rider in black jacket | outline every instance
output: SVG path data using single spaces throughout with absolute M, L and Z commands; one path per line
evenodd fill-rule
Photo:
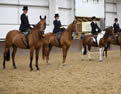
M 28 6 L 24 6 L 23 8 L 23 12 L 20 18 L 21 20 L 20 28 L 18 29 L 22 32 L 25 32 L 25 36 L 27 43 L 27 48 L 29 48 L 29 43 L 28 36 L 31 31 L 30 24 L 29 23 L 28 16 L 26 15 L 28 12 Z
M 115 20 L 115 23 L 113 25 L 114 29 L 114 33 L 116 33 L 121 32 L 120 27 L 118 22 L 118 18 L 115 18 L 114 22 Z
M 28 16 L 26 15 L 28 12 L 28 7 L 26 6 L 23 7 L 23 12 L 20 18 L 21 20 L 20 28 L 18 28 L 22 31 L 20 32 L 24 32 L 28 31 L 29 28 L 30 30 L 30 24 L 29 23 Z
M 98 26 L 96 22 L 96 17 L 94 17 L 96 16 L 92 17 L 91 28 L 92 29 L 91 32 L 93 35 L 97 35 L 100 31 L 101 33 L 101 30 Z
M 60 31 L 64 31 L 65 30 L 64 26 L 63 28 L 59 19 L 59 14 L 55 14 L 55 20 L 53 22 L 54 26 L 53 33 L 56 33 Z

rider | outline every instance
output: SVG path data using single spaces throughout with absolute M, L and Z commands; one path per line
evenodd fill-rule
M 29 23 L 28 16 L 26 15 L 28 12 L 28 6 L 23 6 L 23 13 L 22 13 L 20 18 L 21 20 L 21 22 L 19 30 L 22 32 L 26 32 L 25 36 L 26 34 L 27 47 L 28 48 L 29 48 L 29 44 L 28 39 L 29 32 L 31 32 L 31 28 Z
M 64 31 L 65 29 L 61 24 L 60 20 L 59 19 L 59 14 L 55 14 L 55 20 L 53 21 L 54 27 L 53 32 L 54 34 L 60 31 Z
M 21 20 L 20 28 L 18 28 L 22 31 L 20 32 L 25 32 L 30 31 L 30 26 L 29 22 L 28 17 L 26 14 L 28 13 L 28 6 L 24 6 L 23 9 L 23 13 L 22 13 L 20 18 Z
M 118 22 L 118 18 L 114 18 L 116 19 L 113 21 L 115 21 L 113 25 L 114 29 L 114 33 L 118 33 L 121 32 L 120 27 Z
M 94 16 L 92 17 L 91 28 L 91 33 L 94 35 L 96 35 L 101 32 L 101 30 L 98 26 L 96 22 L 96 17 Z

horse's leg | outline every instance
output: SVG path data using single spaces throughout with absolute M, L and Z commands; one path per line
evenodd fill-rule
M 104 55 L 107 59 L 107 52 L 109 48 L 110 50 L 110 43 L 108 42 L 105 47 L 103 53 L 103 57 Z
M 50 49 L 49 44 L 44 45 L 45 48 L 44 49 L 44 55 L 46 59 L 46 63 L 48 64 L 49 57 Z
M 107 59 L 107 47 L 106 47 L 103 52 L 103 57 L 104 55 Z
M 16 69 L 15 58 L 14 60 L 16 52 L 17 51 L 17 47 L 15 46 L 13 46 L 12 58 L 13 68 Z
M 120 57 L 121 55 L 121 42 L 120 44 Z
M 30 71 L 33 71 L 32 64 L 33 58 L 34 48 L 31 48 L 30 51 L 30 63 L 29 68 L 30 66 Z
M 10 52 L 8 47 L 6 47 L 4 52 L 3 61 L 3 69 L 5 69 L 5 63 L 6 59 L 8 62 L 10 59 Z
M 38 63 L 39 54 L 40 48 L 36 49 L 36 65 L 35 65 L 37 69 L 38 70 L 39 70 Z
M 84 47 L 82 45 L 81 54 L 81 58 L 82 62 L 84 58 L 84 53 L 83 55 L 84 51 Z
M 48 65 L 49 55 L 49 45 L 46 45 L 45 48 L 45 52 L 46 62 Z
M 48 59 L 49 61 L 49 56 L 52 49 L 52 45 L 49 45 L 49 50 L 48 55 Z
M 46 55 L 46 63 L 49 64 L 48 62 L 50 53 L 52 49 L 52 45 L 49 45 L 49 48 L 46 49 L 47 53 L 46 51 L 47 54 Z
M 90 62 L 91 60 L 91 56 L 90 52 L 91 50 L 91 46 L 88 45 L 88 57 Z
M 65 62 L 67 54 L 68 48 L 70 47 L 64 46 L 62 47 L 63 51 L 63 65 L 67 64 Z
M 102 62 L 103 60 L 103 54 L 104 48 L 100 47 L 99 50 L 99 61 Z
M 48 45 L 50 46 L 47 46 L 46 51 L 46 63 L 49 64 L 48 62 L 50 53 L 52 49 L 52 45 Z

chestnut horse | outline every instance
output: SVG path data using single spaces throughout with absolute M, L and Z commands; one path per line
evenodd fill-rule
M 5 69 L 5 63 L 6 59 L 8 62 L 10 59 L 10 47 L 14 48 L 13 49 L 12 56 L 12 61 L 14 69 L 16 69 L 16 66 L 14 58 L 17 50 L 17 48 L 28 49 L 30 49 L 30 64 L 29 66 L 31 71 L 33 70 L 32 66 L 33 54 L 35 49 L 36 53 L 36 67 L 38 71 L 39 69 L 38 64 L 38 60 L 40 48 L 42 44 L 42 37 L 44 33 L 44 31 L 46 27 L 46 15 L 45 18 L 41 18 L 41 17 L 40 15 L 40 20 L 38 24 L 36 24 L 34 28 L 33 28 L 31 32 L 28 36 L 29 46 L 29 48 L 27 48 L 27 44 L 26 40 L 25 35 L 17 30 L 13 30 L 8 32 L 6 37 L 5 46 L 4 56 L 3 59 L 4 57 L 3 62 L 3 69 Z
M 62 48 L 63 54 L 63 65 L 65 65 L 65 62 L 68 50 L 70 47 L 72 43 L 72 33 L 74 32 L 78 32 L 77 27 L 77 20 L 74 20 L 73 23 L 70 24 L 65 31 L 64 30 L 61 36 L 60 41 L 60 43 L 57 39 L 56 36 L 52 33 L 48 33 L 44 35 L 45 39 L 44 41 L 43 50 L 42 49 L 43 53 L 43 60 L 46 56 L 46 61 L 48 65 L 49 55 L 51 50 L 53 46 L 57 47 Z
M 99 55 L 100 53 L 99 61 L 102 62 L 103 60 L 103 52 L 105 47 L 106 47 L 109 36 L 112 36 L 114 31 L 113 28 L 114 27 L 109 27 L 105 29 L 103 30 L 105 31 L 103 31 L 97 35 L 97 40 L 94 39 L 96 38 L 92 37 L 94 36 L 90 34 L 86 35 L 83 36 L 82 44 L 83 48 L 82 46 L 82 51 L 83 55 L 86 55 L 87 53 L 87 46 L 88 48 L 88 56 L 89 60 L 91 60 L 90 49 L 91 51 L 91 46 L 98 47 L 99 47 Z
M 120 46 L 120 57 L 121 55 L 121 32 L 118 34 L 114 34 L 114 35 L 109 37 L 108 40 L 107 45 L 104 51 L 105 53 L 106 58 L 107 56 L 107 51 L 109 47 L 110 49 L 110 44 L 116 45 Z

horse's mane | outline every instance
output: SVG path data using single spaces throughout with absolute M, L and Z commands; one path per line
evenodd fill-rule
M 70 24 L 69 25 L 66 30 L 67 31 L 68 31 L 69 33 L 70 29 L 72 29 L 72 26 L 73 22 Z
M 108 27 L 105 29 L 103 30 L 106 31 L 105 35 L 103 36 L 108 37 L 112 32 L 112 28 L 114 27 L 111 26 L 109 27 Z
M 103 30 L 106 31 L 110 31 L 110 29 L 114 28 L 111 26 L 108 27 Z
M 35 27 L 33 28 L 38 28 L 39 27 L 40 21 L 35 25 Z

